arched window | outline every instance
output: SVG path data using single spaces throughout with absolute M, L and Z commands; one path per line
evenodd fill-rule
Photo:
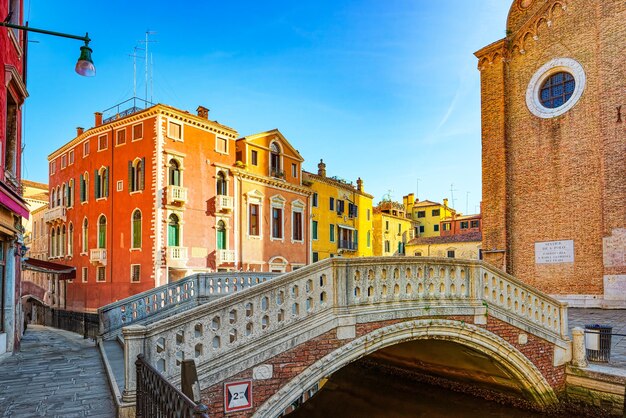
M 179 220 L 178 215 L 172 214 L 169 216 L 168 229 L 168 246 L 178 247 L 180 242 L 180 234 L 179 236 L 180 230 Z
M 141 248 L 142 242 L 142 220 L 141 211 L 137 208 L 132 215 L 132 248 Z
M 216 181 L 217 189 L 217 195 L 222 195 L 224 196 L 228 194 L 227 191 L 227 182 L 224 174 L 221 170 L 217 175 L 217 183 Z
M 74 201 L 74 181 L 75 180 L 71 179 L 68 183 L 67 203 L 68 208 L 69 207 L 73 207 Z
M 218 250 L 222 250 L 226 249 L 226 227 L 224 221 L 220 220 L 217 224 L 217 248 Z
M 66 184 L 64 183 L 62 187 L 62 194 L 61 199 L 62 197 L 62 202 L 61 202 L 63 206 L 67 206 L 67 201 L 66 196 L 67 198 L 67 193 Z
M 56 205 L 57 207 L 61 205 L 61 190 L 59 186 L 57 186 L 56 191 L 57 198 L 56 203 Z
M 54 188 L 51 193 L 50 205 L 52 209 L 53 208 L 55 207 L 56 196 L 56 192 Z
M 63 224 L 62 229 L 60 243 L 60 256 L 64 256 L 65 255 L 66 247 L 66 226 L 64 225 Z
M 132 192 L 142 190 L 144 190 L 144 184 L 145 174 L 144 176 L 145 168 L 145 159 L 137 159 L 133 162 L 129 162 L 129 190 Z
M 60 227 L 57 226 L 56 231 L 56 242 L 55 247 L 56 245 L 56 254 L 55 254 L 57 257 L 61 255 L 62 252 L 61 247 L 61 232 Z
M 273 176 L 278 177 L 282 175 L 280 156 L 281 151 L 279 145 L 274 141 L 270 146 L 270 174 Z
M 80 175 L 80 201 L 81 203 L 87 201 L 88 195 L 89 177 L 87 172 L 86 172 Z
M 181 175 L 179 163 L 174 159 L 171 159 L 169 163 L 169 185 L 176 186 L 181 186 Z
M 56 257 L 56 232 L 54 228 L 53 227 L 51 232 L 50 247 L 50 253 L 51 257 Z
M 73 241 L 74 243 L 73 236 L 73 225 L 74 224 L 70 223 L 68 229 L 68 238 L 67 236 L 68 243 L 68 247 L 67 245 L 68 250 L 67 253 L 69 256 L 73 256 Z
M 82 252 L 85 253 L 88 251 L 88 222 L 87 218 L 84 218 L 82 230 Z
M 106 218 L 103 214 L 99 217 L 98 224 L 98 248 L 102 249 L 106 248 Z
M 99 170 L 100 171 L 96 170 L 95 175 L 95 193 L 96 199 L 106 197 L 108 197 L 109 193 L 108 180 L 109 175 L 109 171 L 107 167 L 103 167 Z

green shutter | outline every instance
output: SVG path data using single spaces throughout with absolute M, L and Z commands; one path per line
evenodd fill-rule
M 97 199 L 100 197 L 99 188 L 99 176 L 97 168 L 94 173 L 94 198 Z
M 84 174 L 80 174 L 79 181 L 80 197 L 81 203 L 84 202 L 84 185 L 85 187 L 83 175 Z
M 146 168 L 145 161 L 145 157 L 143 157 L 141 161 L 142 167 L 141 175 L 140 180 L 140 190 L 144 190 L 145 186 L 145 176 Z
M 108 197 L 109 195 L 109 168 L 108 166 L 105 170 L 104 175 L 104 188 L 103 195 L 104 197 Z
M 128 188 L 129 192 L 135 191 L 133 189 L 133 165 L 132 161 L 129 161 L 128 164 Z
M 226 249 L 226 231 L 223 229 L 219 229 L 217 235 L 217 249 L 221 250 Z

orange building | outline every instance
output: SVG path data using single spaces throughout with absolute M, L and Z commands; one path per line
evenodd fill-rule
M 208 119 L 208 109 L 199 106 L 197 116 L 160 104 L 142 110 L 135 107 L 104 120 L 101 113 L 95 113 L 95 126 L 85 131 L 79 127 L 75 138 L 49 155 L 50 207 L 45 216 L 50 230 L 50 259 L 77 268 L 76 280 L 66 285 L 67 309 L 92 310 L 109 303 L 196 272 L 234 269 L 235 232 L 233 228 L 234 186 L 232 167 L 235 160 L 235 130 Z
M 275 129 L 270 131 L 244 137 L 237 140 L 237 167 L 233 168 L 236 194 L 242 198 L 238 200 L 235 212 L 237 227 L 240 232 L 236 247 L 238 267 L 244 270 L 282 272 L 294 270 L 309 263 L 311 237 L 309 225 L 310 216 L 309 197 L 313 192 L 302 184 L 302 164 L 304 160 L 279 131 Z

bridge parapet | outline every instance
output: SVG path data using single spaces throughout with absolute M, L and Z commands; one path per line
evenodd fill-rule
M 219 381 L 288 349 L 336 328 L 338 338 L 355 338 L 349 331 L 354 324 L 380 320 L 453 315 L 473 315 L 478 318 L 491 315 L 563 348 L 567 339 L 567 306 L 510 276 L 480 261 L 439 258 L 411 257 L 376 257 L 378 258 L 329 259 L 283 275 L 273 280 L 174 315 L 133 331 L 132 347 L 128 347 L 129 352 L 143 352 L 148 361 L 171 380 L 178 380 L 180 364 L 183 359 L 194 358 L 198 365 L 198 374 L 203 386 Z M 127 375 L 134 372 L 131 356 L 127 356 Z
M 178 281 L 151 289 L 105 306 L 98 309 L 100 325 L 100 335 L 107 338 L 120 332 L 122 327 L 132 325 L 152 319 L 157 319 L 165 314 L 171 314 L 182 311 L 198 305 L 211 299 L 231 294 L 264 282 L 280 275 L 276 273 L 246 272 L 220 272 L 218 273 L 199 273 L 188 276 Z

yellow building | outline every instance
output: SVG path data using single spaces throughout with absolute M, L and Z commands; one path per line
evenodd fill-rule
M 406 245 L 415 235 L 415 229 L 418 224 L 406 216 L 405 206 L 399 203 L 387 200 L 383 200 L 378 206 L 373 209 L 374 247 L 374 256 L 381 256 L 404 255 Z
M 410 256 L 439 257 L 443 257 L 469 259 L 480 259 L 480 250 L 482 246 L 482 233 L 479 231 L 467 233 L 447 236 L 431 237 L 421 237 L 415 238 L 408 242 L 406 246 L 406 254 Z
M 312 243 L 312 262 L 335 256 L 354 257 L 373 256 L 372 196 L 363 191 L 363 182 L 359 177 L 356 188 L 350 183 L 335 177 L 326 177 L 326 164 L 321 160 L 318 166 L 318 173 L 303 172 L 303 184 L 307 185 L 314 192 L 311 199 L 312 207 L 311 231 Z
M 426 200 L 420 201 L 415 199 L 413 193 L 403 197 L 403 203 L 406 208 L 406 212 L 411 219 L 417 222 L 415 236 L 420 237 L 433 237 L 440 236 L 440 222 L 445 218 L 449 218 L 457 212 L 448 205 L 448 199 L 443 199 L 443 204 Z

